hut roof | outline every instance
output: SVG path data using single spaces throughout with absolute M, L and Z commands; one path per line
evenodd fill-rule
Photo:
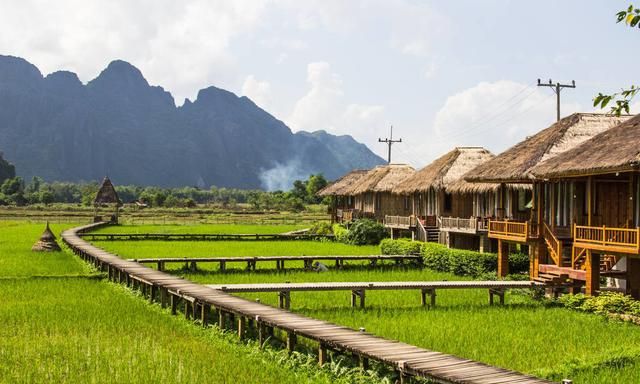
M 530 183 L 533 176 L 529 173 L 533 167 L 540 163 L 577 146 L 596 135 L 627 120 L 630 116 L 618 116 L 589 113 L 576 113 L 562 119 L 547 128 L 517 144 L 494 158 L 479 166 L 465 176 L 465 180 L 473 182 L 514 183 Z
M 317 196 L 343 196 L 348 195 L 350 191 L 356 186 L 358 181 L 369 171 L 367 170 L 353 170 L 317 192 Z
M 576 147 L 544 162 L 532 169 L 532 173 L 537 177 L 547 178 L 621 172 L 640 169 L 640 114 L 614 127 L 605 131 Z
M 481 147 L 457 147 L 451 151 L 426 166 L 396 186 L 393 190 L 394 193 L 403 194 L 426 191 L 432 188 L 438 189 L 447 187 L 451 184 L 460 179 L 466 172 L 487 161 L 494 157 L 492 153 Z
M 37 242 L 32 246 L 32 251 L 42 252 L 43 251 L 58 251 L 62 250 L 56 241 L 56 237 L 50 229 L 48 221 L 46 227 L 44 231 Z
M 94 200 L 94 205 L 107 204 L 121 204 L 117 193 L 111 181 L 108 177 L 105 177 L 99 190 L 98 191 Z
M 349 194 L 354 195 L 369 192 L 391 192 L 393 188 L 401 182 L 415 173 L 415 169 L 409 165 L 403 164 L 389 164 L 387 165 L 379 165 L 369 171 L 361 178 L 350 192 Z
M 484 193 L 497 191 L 501 184 L 499 183 L 493 183 L 471 182 L 465 181 L 464 176 L 446 187 L 446 191 L 450 193 L 464 194 L 473 193 Z M 533 185 L 520 183 L 516 184 L 512 183 L 504 184 L 508 190 L 531 190 Z

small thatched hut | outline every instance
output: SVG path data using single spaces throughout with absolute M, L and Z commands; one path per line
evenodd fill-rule
M 110 221 L 116 223 L 118 222 L 119 209 L 122 205 L 114 186 L 109 178 L 105 176 L 94 200 L 94 221 L 103 221 L 102 217 L 98 215 L 100 208 L 110 208 L 114 210 L 110 217 Z
M 329 209 L 331 216 L 332 222 L 337 222 L 350 221 L 353 215 L 353 211 L 355 207 L 355 200 L 351 193 L 352 190 L 358 185 L 358 181 L 364 177 L 369 170 L 353 170 L 325 187 L 317 192 L 318 196 L 331 198 L 331 202 Z
M 545 228 L 552 229 L 542 233 L 547 241 L 559 237 L 557 228 L 561 223 L 567 226 L 566 239 L 559 239 L 570 246 L 570 259 L 563 258 L 559 250 L 545 249 L 532 260 L 538 272 L 560 272 L 568 274 L 577 281 L 584 281 L 586 294 L 597 294 L 600 289 L 600 275 L 610 276 L 608 284 L 615 289 L 619 289 L 640 299 L 640 114 L 614 127 L 601 133 L 589 140 L 532 168 L 531 173 L 538 179 L 542 192 L 540 215 Z M 559 221 L 569 211 L 567 223 Z
M 392 194 L 393 188 L 398 184 L 415 173 L 414 167 L 404 164 L 390 164 L 378 166 L 369 171 L 361 178 L 350 192 L 354 199 L 355 208 L 360 211 L 363 216 L 373 218 L 382 222 L 386 215 L 397 215 L 404 216 L 410 214 L 411 208 L 408 200 L 396 195 Z
M 39 252 L 52 252 L 61 251 L 60 247 L 56 241 L 56 237 L 50 229 L 48 221 L 46 227 L 44 231 L 37 242 L 32 246 L 32 251 Z

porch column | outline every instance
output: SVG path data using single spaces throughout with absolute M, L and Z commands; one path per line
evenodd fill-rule
M 626 281 L 627 287 L 627 294 L 631 295 L 634 299 L 640 299 L 640 259 L 635 257 L 627 256 L 627 276 Z
M 536 241 L 534 246 L 529 246 L 530 270 L 530 277 L 532 280 L 537 277 L 538 277 L 539 273 L 539 267 L 540 263 L 545 261 L 546 257 L 547 248 L 543 241 Z
M 498 239 L 498 256 L 497 275 L 499 279 L 505 277 L 509 273 L 508 268 L 509 244 L 501 239 Z
M 600 288 L 599 284 L 600 276 L 600 254 L 594 254 L 591 250 L 587 250 L 585 268 L 586 266 L 586 289 L 585 291 L 586 295 L 596 295 Z

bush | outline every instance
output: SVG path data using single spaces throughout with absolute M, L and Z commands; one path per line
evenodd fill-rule
M 379 244 L 381 240 L 387 236 L 384 226 L 380 223 L 369 219 L 358 219 L 351 227 L 348 232 L 347 239 L 347 243 L 355 245 L 375 245 Z
M 309 230 L 309 234 L 326 235 L 331 235 L 333 232 L 331 224 L 327 222 L 315 222 Z
M 558 300 L 559 303 L 568 308 L 588 312 L 600 314 L 616 313 L 619 314 L 627 314 L 635 316 L 640 316 L 640 301 L 635 300 L 631 297 L 618 292 L 603 292 L 598 296 L 586 296 L 582 294 L 570 295 L 563 295 Z
M 346 243 L 348 242 L 348 238 L 349 232 L 345 227 L 340 224 L 335 224 L 332 226 L 332 230 L 335 237 L 335 240 L 339 242 Z
M 417 255 L 421 254 L 422 247 L 423 243 L 409 240 L 410 239 L 398 239 L 394 240 L 390 239 L 383 239 L 380 244 L 381 253 L 387 255 Z

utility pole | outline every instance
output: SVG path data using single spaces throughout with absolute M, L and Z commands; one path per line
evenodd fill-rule
M 541 83 L 541 79 L 538 79 L 538 86 L 540 86 L 551 87 L 554 92 L 556 93 L 557 99 L 557 121 L 559 121 L 561 117 L 560 112 L 560 93 L 563 87 L 564 88 L 576 88 L 575 82 L 573 79 L 571 84 L 560 84 L 559 82 L 554 84 L 550 78 L 548 85 L 547 83 Z
M 390 133 L 390 137 L 383 140 L 384 139 L 379 138 L 378 141 L 383 143 L 387 143 L 388 147 L 388 163 L 391 164 L 391 150 L 392 144 L 397 143 L 401 143 L 402 139 L 401 138 L 397 140 L 393 140 L 393 127 L 391 124 Z

